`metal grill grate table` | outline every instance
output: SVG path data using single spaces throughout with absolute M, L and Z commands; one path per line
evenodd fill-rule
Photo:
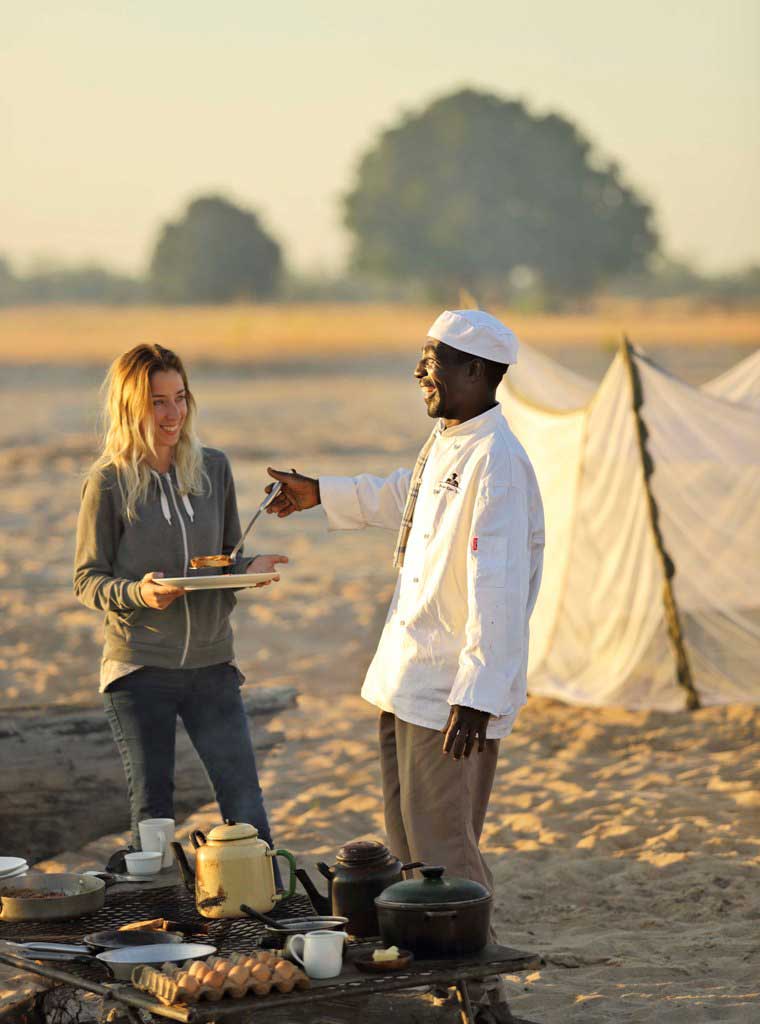
M 195 1024 L 224 1020 L 264 1020 L 268 1011 L 293 1006 L 304 1010 L 308 1004 L 433 985 L 458 985 L 463 1021 L 473 1020 L 466 982 L 494 974 L 519 972 L 537 967 L 540 959 L 534 954 L 491 944 L 475 956 L 446 960 L 415 961 L 404 972 L 363 975 L 351 962 L 357 951 L 366 951 L 371 944 L 351 943 L 342 974 L 337 978 L 313 981 L 309 990 L 278 994 L 168 1007 L 127 984 L 111 981 L 107 968 L 96 961 L 89 963 L 68 962 L 64 965 L 29 961 L 15 955 L 10 946 L 0 947 L 0 961 L 121 1003 L 126 1008 L 144 1009 L 158 1016 Z M 256 949 L 267 932 L 261 923 L 249 919 L 210 921 L 198 915 L 194 899 L 181 884 L 165 888 L 126 894 L 108 894 L 106 904 L 100 911 L 68 921 L 0 923 L 0 940 L 21 941 L 32 939 L 71 942 L 100 929 L 115 928 L 136 920 L 161 917 L 181 921 L 184 926 L 197 926 L 218 949 L 219 956 Z M 314 914 L 314 909 L 307 896 L 295 895 L 273 909 L 270 916 L 277 918 Z

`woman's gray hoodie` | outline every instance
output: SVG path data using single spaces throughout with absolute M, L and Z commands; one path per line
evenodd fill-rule
M 170 668 L 197 668 L 228 661 L 234 657 L 230 614 L 237 600 L 229 589 L 189 592 L 162 611 L 147 607 L 140 596 L 139 581 L 149 571 L 162 571 L 166 577 L 187 577 L 190 559 L 196 556 L 231 552 L 241 535 L 233 478 L 227 457 L 219 450 L 203 448 L 204 468 L 211 485 L 210 494 L 181 496 L 173 469 L 167 474 L 154 473 L 147 501 L 138 505 L 136 518 L 130 523 L 125 518 L 115 469 L 111 468 L 92 473 L 84 485 L 78 524 L 73 590 L 80 601 L 88 607 L 106 612 L 103 658 L 127 663 Z

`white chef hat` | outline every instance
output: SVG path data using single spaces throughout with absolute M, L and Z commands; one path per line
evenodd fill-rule
M 428 336 L 461 351 L 502 364 L 513 364 L 517 362 L 518 340 L 515 334 L 499 320 L 487 312 L 479 310 L 446 310 L 434 322 L 428 332 Z

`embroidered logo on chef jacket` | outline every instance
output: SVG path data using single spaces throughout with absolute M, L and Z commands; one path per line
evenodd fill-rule
M 453 493 L 459 494 L 459 477 L 456 472 L 452 472 L 445 481 L 440 482 L 435 490 L 436 494 L 445 489 Z

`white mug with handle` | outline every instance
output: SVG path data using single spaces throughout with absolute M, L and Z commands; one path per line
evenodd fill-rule
M 315 979 L 333 978 L 339 975 L 342 968 L 344 942 L 348 937 L 347 933 L 329 930 L 317 930 L 304 934 L 292 935 L 288 941 L 289 953 L 304 969 L 308 976 Z
M 143 819 L 138 824 L 138 828 L 142 850 L 148 852 L 154 851 L 162 854 L 161 868 L 168 868 L 175 862 L 171 844 L 174 839 L 175 827 L 175 820 L 166 818 Z

